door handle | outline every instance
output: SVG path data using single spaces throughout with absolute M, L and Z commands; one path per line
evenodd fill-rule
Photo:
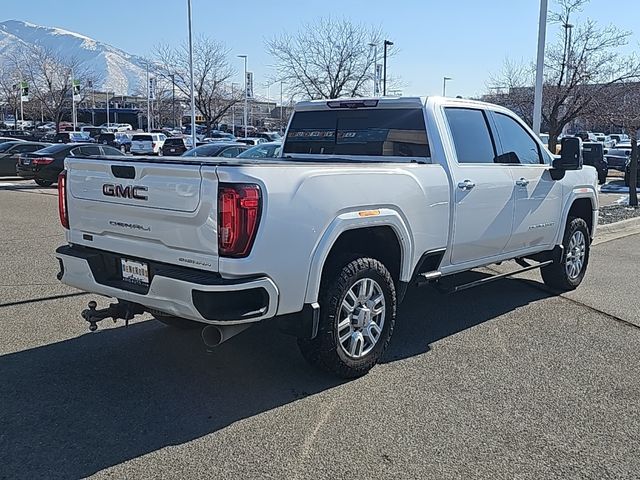
M 530 181 L 522 177 L 515 182 L 517 186 L 525 187 L 528 186 L 529 182 Z
M 476 186 L 476 184 L 470 180 L 469 181 L 468 179 L 458 183 L 458 187 L 459 189 L 468 191 L 472 189 Z

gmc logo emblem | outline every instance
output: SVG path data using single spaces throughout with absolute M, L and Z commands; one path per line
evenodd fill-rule
M 142 192 L 147 192 L 149 187 L 143 186 L 125 186 L 118 184 L 103 184 L 102 191 L 105 196 L 133 199 L 142 200 L 148 200 L 148 196 L 141 193 Z

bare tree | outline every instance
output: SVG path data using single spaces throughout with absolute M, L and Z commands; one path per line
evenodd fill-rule
M 553 150 L 564 127 L 579 118 L 591 115 L 602 108 L 607 108 L 612 90 L 611 86 L 640 77 L 640 63 L 635 56 L 627 57 L 619 55 L 618 48 L 627 44 L 631 33 L 612 26 L 600 27 L 595 21 L 587 20 L 581 24 L 571 24 L 575 16 L 589 0 L 556 0 L 558 10 L 550 15 L 550 23 L 560 26 L 557 41 L 546 48 L 542 117 L 549 131 L 549 147 Z M 531 123 L 533 101 L 534 65 L 516 65 L 507 61 L 502 72 L 492 78 L 491 82 L 499 91 L 488 96 L 489 100 L 513 108 L 527 121 Z
M 195 39 L 193 55 L 195 107 L 204 118 L 207 134 L 211 129 L 212 125 L 219 121 L 233 105 L 240 100 L 240 92 L 232 96 L 230 82 L 235 72 L 228 60 L 230 51 L 220 42 L 202 36 Z M 190 97 L 189 53 L 188 46 L 184 45 L 176 48 L 168 45 L 159 45 L 155 47 L 154 55 L 156 59 L 154 66 L 157 73 L 165 79 L 175 83 L 176 88 L 180 95 L 186 98 Z
M 354 97 L 367 94 L 368 82 L 373 82 L 374 54 L 371 44 L 382 46 L 383 35 L 380 29 L 354 23 L 346 19 L 322 18 L 304 25 L 294 34 L 283 34 L 266 41 L 267 50 L 277 61 L 277 78 L 285 82 L 290 96 L 314 99 L 329 99 L 343 96 Z
M 59 130 L 59 124 L 65 113 L 71 110 L 72 104 L 72 80 L 79 80 L 81 85 L 86 85 L 90 82 L 96 83 L 95 74 L 76 59 L 66 57 L 50 49 L 36 46 L 19 51 L 19 61 L 21 77 L 29 83 L 30 94 L 41 106 L 44 111 L 56 124 L 56 130 Z M 81 102 L 86 91 L 81 87 Z
M 613 124 L 622 128 L 629 133 L 631 141 L 630 167 L 629 184 L 629 206 L 638 207 L 637 184 L 638 158 L 640 153 L 638 147 L 638 131 L 640 128 L 640 82 L 625 82 L 615 86 L 615 90 L 611 96 L 609 107 L 604 115 L 599 114 L 596 120 Z
M 0 100 L 7 105 L 14 116 L 14 127 L 17 127 L 18 116 L 18 112 L 20 105 L 20 93 L 19 84 L 22 79 L 19 71 L 16 65 L 12 59 L 8 58 L 3 64 L 3 73 L 0 77 Z

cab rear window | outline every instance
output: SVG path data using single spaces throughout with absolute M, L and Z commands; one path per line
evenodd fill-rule
M 430 153 L 422 109 L 356 109 L 352 110 L 336 110 L 302 111 L 295 113 L 290 125 L 284 147 L 284 154 L 319 154 L 414 157 L 430 157 Z

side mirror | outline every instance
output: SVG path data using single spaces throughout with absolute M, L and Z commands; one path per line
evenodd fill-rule
M 553 169 L 564 171 L 569 170 L 581 170 L 583 165 L 582 150 L 582 142 L 580 138 L 576 137 L 567 137 L 562 139 L 560 157 L 555 159 L 553 162 Z

